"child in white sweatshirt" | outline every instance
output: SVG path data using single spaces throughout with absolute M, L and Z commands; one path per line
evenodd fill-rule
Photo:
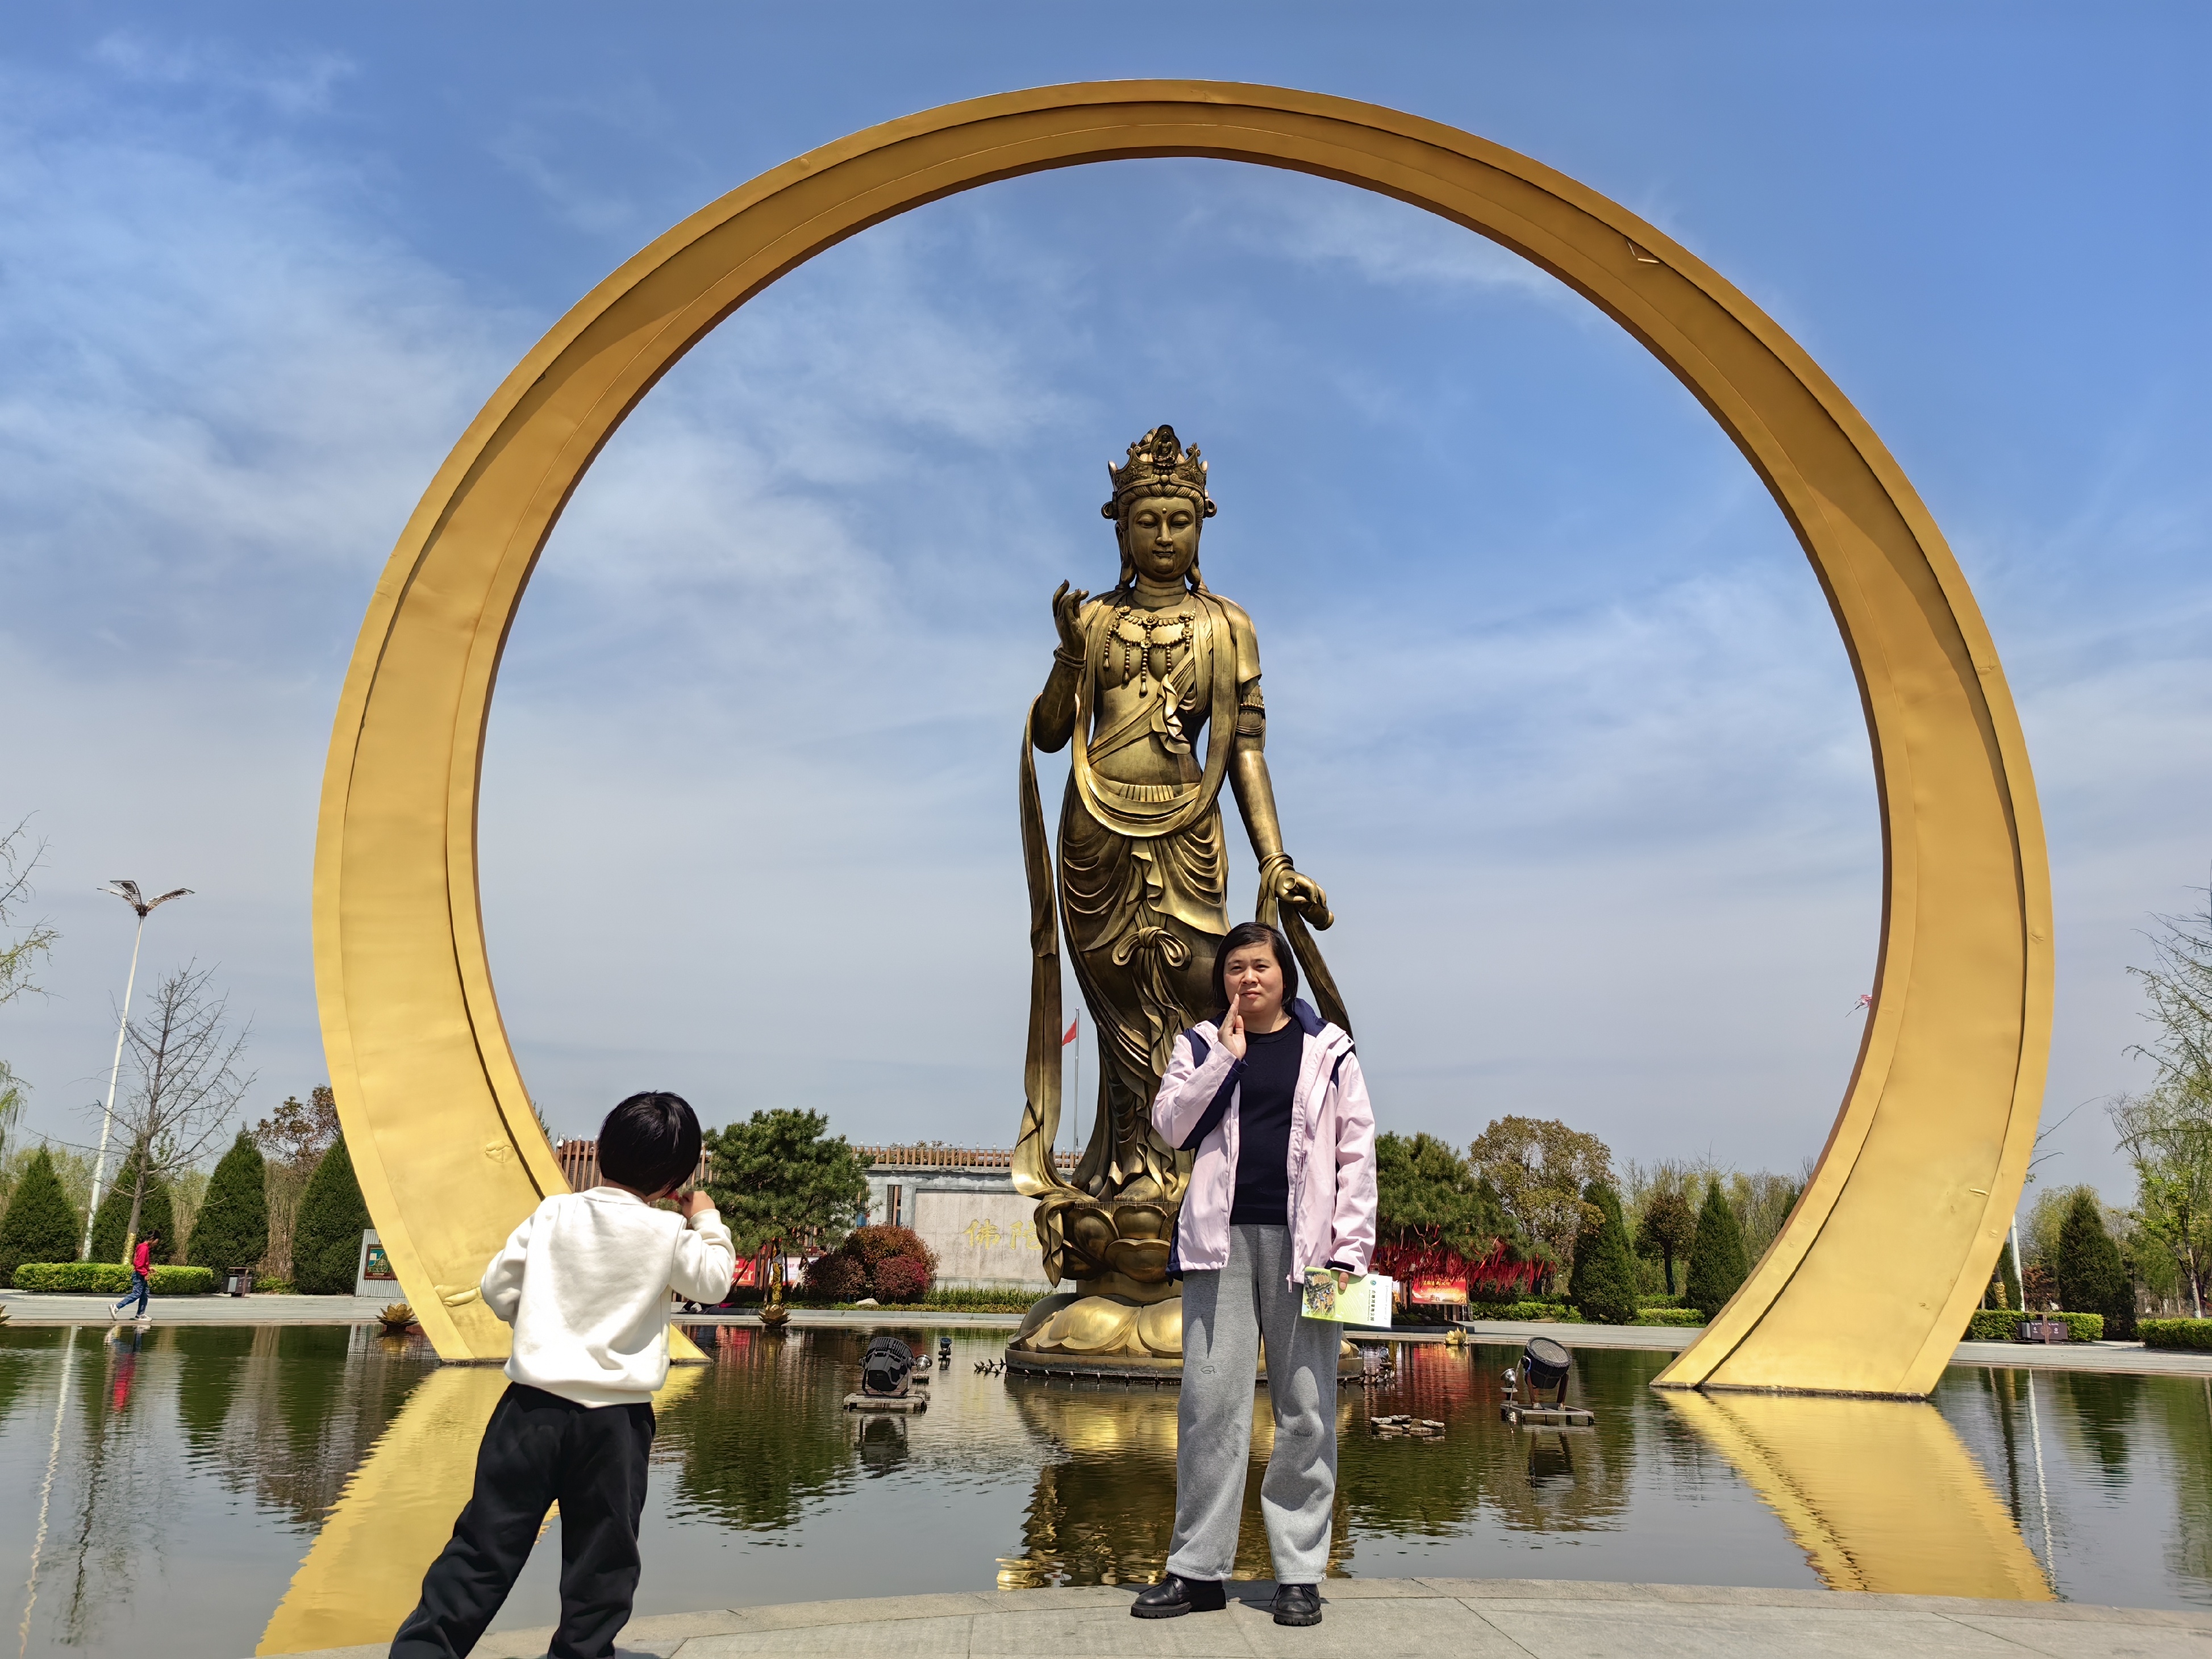
M 678 1095 L 656 1092 L 632 1095 L 608 1115 L 598 1143 L 602 1185 L 546 1199 L 514 1231 L 480 1280 L 483 1303 L 514 1328 L 507 1389 L 493 1412 L 480 1446 L 473 1492 L 447 1546 L 426 1574 L 420 1603 L 395 1635 L 392 1659 L 451 1659 L 468 1654 L 510 1591 L 556 1499 L 562 1518 L 561 1621 L 550 1647 L 551 1659 L 606 1659 L 629 1614 L 641 1567 L 637 1536 L 655 1424 L 650 1400 L 667 1375 L 668 1292 L 703 1303 L 726 1297 L 736 1263 L 731 1237 L 703 1192 L 686 1195 L 679 1214 L 652 1207 L 690 1180 L 698 1164 L 702 1135 L 693 1109 Z

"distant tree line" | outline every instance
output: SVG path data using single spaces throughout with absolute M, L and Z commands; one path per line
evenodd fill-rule
M 2130 1162 L 2137 1187 L 2132 1206 L 2110 1206 L 2092 1185 L 2039 1186 L 2018 1218 L 2019 1261 L 2008 1239 L 1983 1298 L 1984 1307 L 2100 1313 L 2108 1338 L 2131 1337 L 2139 1316 L 2203 1316 L 2212 1269 L 2212 895 L 2205 912 L 2157 918 L 2150 966 L 2129 969 L 2143 988 L 2150 1037 L 2130 1051 L 2154 1066 L 2153 1082 L 2145 1091 L 2117 1095 L 2106 1103 L 2119 1150 Z
M 350 1293 L 355 1285 L 362 1233 L 372 1224 L 338 1127 L 331 1091 L 318 1086 L 305 1104 L 294 1097 L 251 1129 L 240 1129 L 212 1171 L 189 1170 L 175 1183 L 141 1170 L 138 1157 L 128 1154 L 94 1218 L 89 1261 L 126 1260 L 132 1206 L 138 1212 L 135 1234 L 159 1233 L 158 1261 L 208 1267 L 219 1273 L 242 1267 L 264 1284 L 312 1293 Z M 94 1160 L 86 1153 L 47 1144 L 8 1153 L 0 1170 L 0 1283 L 9 1282 L 22 1263 L 77 1261 Z
M 1711 1316 L 1735 1291 L 1778 1232 L 1802 1190 L 1802 1182 L 1765 1172 L 1748 1175 L 1703 1163 L 1629 1164 L 1620 1179 L 1604 1141 L 1558 1121 L 1511 1115 L 1492 1121 L 1463 1152 L 1430 1134 L 1377 1136 L 1378 1266 L 1397 1276 L 1438 1272 L 1465 1274 L 1473 1300 L 1511 1300 L 1496 1287 L 1516 1283 L 1597 1322 L 1626 1323 L 1650 1307 L 1692 1307 Z

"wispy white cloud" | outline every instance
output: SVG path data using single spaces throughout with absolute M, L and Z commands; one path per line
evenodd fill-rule
M 1310 180 L 1254 168 L 1219 175 L 1206 198 L 1185 210 L 1194 227 L 1253 250 L 1341 272 L 1381 289 L 1414 287 L 1462 292 L 1507 291 L 1585 313 L 1588 304 L 1530 261 L 1476 234 L 1425 211 L 1368 191 L 1343 186 L 1316 188 Z
M 335 88 L 356 73 L 356 66 L 343 54 L 326 52 L 248 55 L 206 41 L 188 41 L 127 29 L 111 33 L 95 43 L 90 54 L 94 62 L 125 82 L 173 88 L 185 87 L 228 94 L 243 94 L 265 105 L 275 114 L 288 118 L 325 113 L 331 108 Z
M 10 276 L 0 341 L 12 371 L 0 389 L 0 502 L 9 526 L 0 553 L 18 594 L 37 594 L 48 649 L 96 629 L 154 661 L 266 650 L 265 608 L 350 592 L 404 518 L 404 505 L 501 372 L 514 322 L 467 302 L 455 283 L 343 210 L 349 180 L 293 155 L 188 152 L 149 121 L 100 134 L 16 132 L 0 161 L 1 248 Z
M 9 739 L 5 793 L 38 812 L 52 860 L 41 884 L 64 932 L 50 1002 L 11 1020 L 3 1040 L 40 1084 L 33 1122 L 68 1135 L 84 1082 L 104 1064 L 112 997 L 120 995 L 120 905 L 91 890 L 118 874 L 198 890 L 149 927 L 149 968 L 189 957 L 219 964 L 240 1012 L 255 1011 L 257 1060 L 270 1103 L 321 1079 L 304 912 L 319 763 L 337 686 L 368 589 L 418 490 L 525 338 L 511 317 L 467 299 L 456 283 L 376 228 L 353 175 L 276 137 L 231 143 L 229 120 L 165 113 L 105 99 L 85 84 L 9 72 L 0 155 L 0 665 L 9 706 L 33 712 Z M 264 103 L 291 113 L 337 74 L 110 41 L 99 62 L 118 74 L 261 88 Z

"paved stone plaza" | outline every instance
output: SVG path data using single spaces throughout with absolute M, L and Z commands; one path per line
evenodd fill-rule
M 222 1295 L 153 1297 L 149 1305 L 154 1327 L 167 1324 L 222 1325 L 347 1325 L 374 1323 L 384 1301 L 346 1296 L 264 1295 L 238 1297 Z M 10 1326 L 85 1325 L 111 1322 L 112 1298 L 10 1291 L 0 1294 Z
M 1133 1591 L 1126 1586 L 983 1592 L 792 1604 L 638 1619 L 625 1634 L 620 1651 L 690 1659 L 797 1656 L 1032 1659 L 1042 1654 L 1070 1659 L 1275 1659 L 1275 1656 L 1454 1656 L 1454 1659 L 1740 1659 L 1765 1656 L 2049 1656 L 2058 1659 L 2203 1659 L 2212 1655 L 2212 1613 L 1829 1592 L 1519 1580 L 1345 1579 L 1325 1585 L 1325 1622 L 1309 1630 L 1275 1626 L 1266 1610 L 1272 1584 L 1235 1584 L 1227 1612 L 1148 1623 L 1127 1615 Z M 545 1652 L 550 1628 L 492 1633 L 474 1650 L 484 1659 L 524 1659 Z M 373 1659 L 383 1646 L 329 1650 L 312 1659 Z

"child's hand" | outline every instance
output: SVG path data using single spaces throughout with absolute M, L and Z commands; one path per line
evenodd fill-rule
M 696 1189 L 682 1195 L 678 1200 L 679 1212 L 688 1221 L 695 1218 L 702 1212 L 715 1208 L 714 1201 L 703 1189 Z

